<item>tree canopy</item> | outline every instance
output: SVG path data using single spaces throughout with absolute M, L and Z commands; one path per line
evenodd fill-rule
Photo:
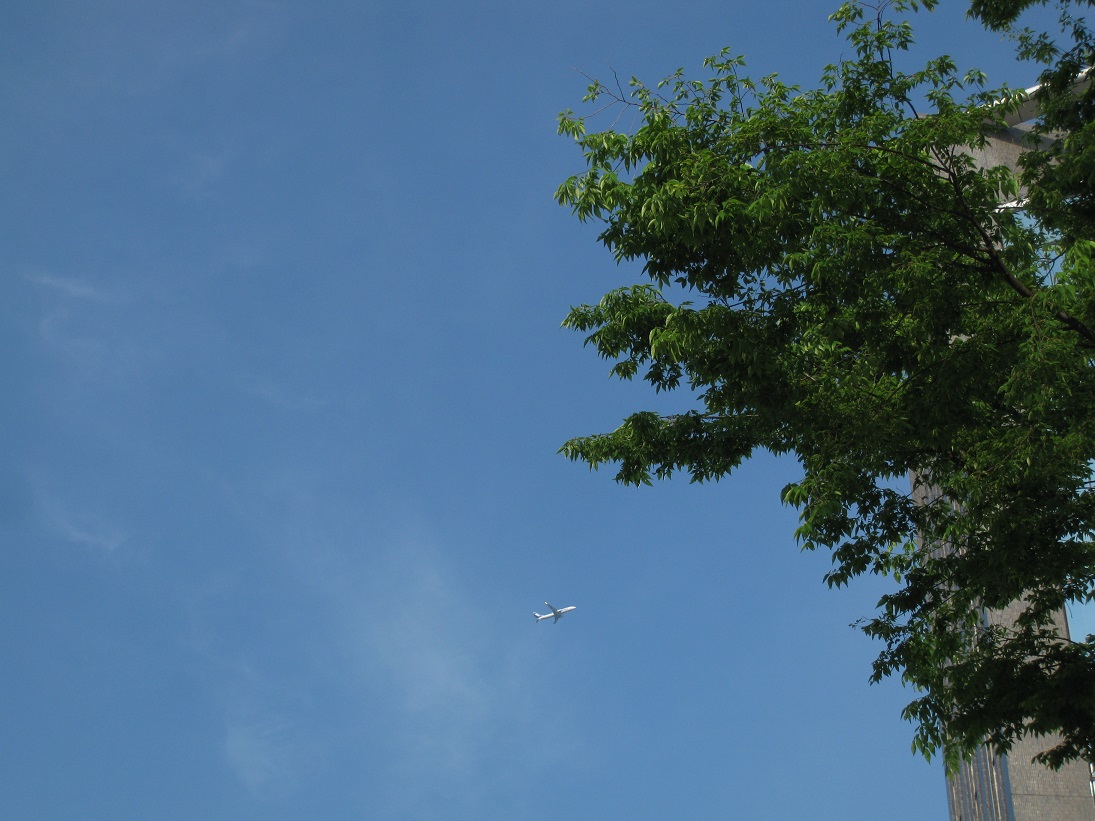
M 1019 15 L 1033 0 L 974 0 L 970 14 L 1012 36 L 1022 56 L 1042 63 L 1041 116 L 1021 169 L 979 166 L 973 157 L 1026 101 L 1022 91 L 988 87 L 981 73 L 959 74 L 952 58 L 936 57 L 914 72 L 898 70 L 893 55 L 913 48 L 911 13 L 930 3 L 896 0 L 884 10 L 850 2 L 831 17 L 853 47 L 851 56 L 827 67 L 815 89 L 790 88 L 773 75 L 753 80 L 729 50 L 705 60 L 706 76 L 693 80 L 680 71 L 653 87 L 633 79 L 628 90 L 593 81 L 584 103 L 636 110 L 635 128 L 595 130 L 596 114 L 562 113 L 558 130 L 581 146 L 587 168 L 561 185 L 556 198 L 580 219 L 604 223 L 600 239 L 619 261 L 641 260 L 646 280 L 571 310 L 563 325 L 581 332 L 621 379 L 641 376 L 658 391 L 682 389 L 680 413 L 635 412 L 612 432 L 572 439 L 561 452 L 592 467 L 615 463 L 619 482 L 638 484 L 684 472 L 694 481 L 718 480 L 759 449 L 798 457 L 803 477 L 782 490 L 783 500 L 801 510 L 797 537 L 805 548 L 832 551 L 831 587 L 865 573 L 888 575 L 897 582 L 862 628 L 885 645 L 873 666 L 873 680 L 899 674 L 916 692 L 903 714 L 916 724 L 914 749 L 953 764 L 985 742 L 1004 752 L 1022 735 L 1059 733 L 1059 742 L 1039 756 L 1050 767 L 1079 758 L 1095 762 L 1095 637 L 1059 638 L 1052 621 L 1066 601 L 1090 601 L 1095 593 L 1095 210 L 1091 113 L 1095 97 L 1082 81 L 1094 40 L 1067 0 L 1060 4 L 1065 41 L 1019 27 Z M 1019 603 L 1023 614 L 1012 625 L 993 624 L 983 614 Z

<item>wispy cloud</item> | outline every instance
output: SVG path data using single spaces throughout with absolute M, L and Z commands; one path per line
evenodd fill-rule
M 72 542 L 108 552 L 112 552 L 125 543 L 128 537 L 124 531 L 116 529 L 96 517 L 78 524 L 68 519 L 62 519 L 54 523 L 62 534 Z
M 237 659 L 220 663 L 221 673 L 226 677 L 225 708 L 222 753 L 229 768 L 241 785 L 255 798 L 266 801 L 290 795 L 313 772 L 317 761 L 322 760 L 322 740 L 314 729 L 314 710 L 310 709 L 308 693 L 300 691 L 301 683 L 276 678 L 253 663 Z
M 233 723 L 228 726 L 224 743 L 224 750 L 230 764 L 241 780 L 250 790 L 255 791 L 272 781 L 279 780 L 285 776 L 286 766 L 282 752 L 281 738 L 287 726 L 285 722 L 261 721 L 249 723 Z
M 222 750 L 229 765 L 239 780 L 253 796 L 262 797 L 288 792 L 296 780 L 300 754 L 292 721 L 282 716 L 249 717 L 236 715 L 228 718 Z
M 184 142 L 182 135 L 172 135 L 166 139 L 175 154 L 179 155 L 172 169 L 167 176 L 167 182 L 188 197 L 197 201 L 204 201 L 212 196 L 226 176 L 234 161 L 230 154 L 236 153 L 226 150 L 199 152 L 190 149 L 189 145 Z
M 44 524 L 49 531 L 71 543 L 92 549 L 112 553 L 124 544 L 128 538 L 126 531 L 112 523 L 102 511 L 63 500 L 57 496 L 44 490 L 39 482 L 35 489 L 37 505 Z
M 39 330 L 44 342 L 68 357 L 86 365 L 103 361 L 107 355 L 107 345 L 100 334 L 90 333 L 90 329 L 77 330 L 99 308 L 120 304 L 127 301 L 122 294 L 104 288 L 85 279 L 37 273 L 23 275 L 24 279 L 46 291 L 50 297 L 49 306 L 39 323 Z
M 156 355 L 159 340 L 150 339 L 149 329 L 160 335 L 163 328 L 151 325 L 146 311 L 132 310 L 134 300 L 130 289 L 116 284 L 104 285 L 88 277 L 74 277 L 38 272 L 23 274 L 23 279 L 40 291 L 41 312 L 36 329 L 41 342 L 66 365 L 70 366 L 69 375 L 75 384 L 97 384 L 106 380 L 115 382 L 132 374 Z
M 62 277 L 46 274 L 23 274 L 25 280 L 49 289 L 68 299 L 89 301 L 99 303 L 116 303 L 124 301 L 122 295 L 109 291 L 86 280 L 68 277 Z
M 308 412 L 322 410 L 329 407 L 331 403 L 325 399 L 307 392 L 297 391 L 282 383 L 269 379 L 253 375 L 243 378 L 243 389 L 246 393 L 258 398 L 282 410 Z
M 452 791 L 464 792 L 491 782 L 501 761 L 511 774 L 521 768 L 520 761 L 529 754 L 522 732 L 554 712 L 554 719 L 546 723 L 565 733 L 566 720 L 554 695 L 530 688 L 530 671 L 540 667 L 535 646 L 520 640 L 515 632 L 500 629 L 489 620 L 493 608 L 480 602 L 456 565 L 413 525 L 370 563 L 366 574 L 343 574 L 336 586 L 344 636 L 360 678 L 380 685 L 395 721 L 397 736 L 390 740 L 391 767 L 407 778 L 447 784 Z
M 436 766 L 459 769 L 472 765 L 485 728 L 507 706 L 499 683 L 491 678 L 487 661 L 495 637 L 470 605 L 470 597 L 461 591 L 439 557 L 419 547 L 405 546 L 378 568 L 379 584 L 371 584 L 347 615 L 357 635 L 358 649 L 372 673 L 390 677 L 396 704 L 404 713 L 403 727 L 409 731 L 403 740 L 420 760 L 431 761 Z
M 265 634 L 256 635 L 236 632 L 230 623 L 240 618 L 240 607 L 247 607 L 247 594 L 233 574 L 219 570 L 202 583 L 184 592 L 183 600 L 190 627 L 183 641 L 202 677 L 208 680 L 223 713 L 219 754 L 228 771 L 253 798 L 261 801 L 276 800 L 292 793 L 314 768 L 315 761 L 322 759 L 323 740 L 315 733 L 315 709 L 310 705 L 309 678 L 301 673 L 302 660 L 277 674 L 269 669 L 269 655 L 273 646 L 278 656 L 293 656 L 293 646 Z
M 39 326 L 42 339 L 52 348 L 68 358 L 77 362 L 90 369 L 104 363 L 107 358 L 108 348 L 105 342 L 91 335 L 79 333 L 73 330 L 72 311 L 65 305 L 49 311 L 42 319 Z
M 570 767 L 563 753 L 580 747 L 581 730 L 572 719 L 571 706 L 555 689 L 534 686 L 546 663 L 530 618 L 499 621 L 490 594 L 428 524 L 430 517 L 392 499 L 348 507 L 334 500 L 322 483 L 298 474 L 266 477 L 264 488 L 231 493 L 242 518 L 261 525 L 267 589 L 259 597 L 264 607 L 272 595 L 292 602 L 293 621 L 253 636 L 233 632 L 224 620 L 249 595 L 245 582 L 221 582 L 195 601 L 195 619 L 201 621 L 200 651 L 217 671 L 227 718 L 222 754 L 241 785 L 260 798 L 269 790 L 304 787 L 318 770 L 332 762 L 361 768 L 361 793 L 377 817 L 503 817 L 489 807 L 501 784 L 509 795 L 522 795 L 521 784 L 540 782 L 544 767 Z M 282 566 L 270 588 L 270 562 Z

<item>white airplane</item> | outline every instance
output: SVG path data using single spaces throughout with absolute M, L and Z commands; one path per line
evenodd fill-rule
M 553 619 L 553 623 L 558 621 L 563 615 L 576 609 L 576 606 L 570 606 L 559 609 L 554 608 L 551 604 L 545 601 L 545 605 L 551 609 L 551 613 L 542 615 L 538 613 L 534 612 L 534 615 L 537 622 L 547 619 Z

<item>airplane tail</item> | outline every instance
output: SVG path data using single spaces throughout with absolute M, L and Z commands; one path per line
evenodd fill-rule
M 538 613 L 534 611 L 534 615 L 536 622 L 540 621 L 540 620 L 545 617 L 542 616 Z

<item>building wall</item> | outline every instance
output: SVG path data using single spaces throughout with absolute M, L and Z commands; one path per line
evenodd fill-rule
M 1053 737 L 1025 737 L 1013 747 L 1006 759 L 1007 773 L 1015 821 L 1095 821 L 1095 799 L 1092 795 L 1091 768 L 1086 762 L 1072 762 L 1055 771 L 1032 762 L 1033 756 L 1057 743 Z M 994 623 L 1011 624 L 1021 612 L 1021 603 L 1014 603 L 1002 612 L 993 612 L 989 617 Z M 1057 632 L 1065 639 L 1070 638 L 1066 616 L 1063 610 L 1056 617 Z
M 1089 766 L 1082 763 L 1072 763 L 1055 772 L 1031 761 L 1032 757 L 1047 746 L 1047 739 L 1025 739 L 1014 747 L 1008 756 L 992 756 L 987 748 L 980 749 L 972 761 L 963 763 L 955 774 L 948 778 L 947 791 L 951 821 L 1087 821 L 1095 818 L 1095 800 L 1091 795 Z
M 1006 758 L 993 756 L 986 748 L 981 748 L 971 761 L 962 763 L 957 772 L 947 779 L 947 795 L 951 821 L 1015 821 L 1012 805 Z
M 951 821 L 1095 821 L 1095 799 L 1090 765 L 1084 762 L 1073 762 L 1055 771 L 1033 761 L 1034 756 L 1056 744 L 1054 737 L 1023 737 L 1006 756 L 995 756 L 986 748 L 982 748 L 971 761 L 963 763 L 955 774 L 948 777 L 947 790 Z M 1004 610 L 987 612 L 986 618 L 993 624 L 1013 624 L 1022 609 L 1022 602 L 1015 602 Z M 919 484 L 913 476 L 913 497 L 920 504 L 927 504 L 939 498 L 939 490 L 927 484 Z M 1056 617 L 1056 626 L 1059 634 L 1066 639 L 1070 637 L 1065 613 L 1063 609 Z M 936 545 L 926 548 L 933 551 L 953 549 L 948 545 Z

